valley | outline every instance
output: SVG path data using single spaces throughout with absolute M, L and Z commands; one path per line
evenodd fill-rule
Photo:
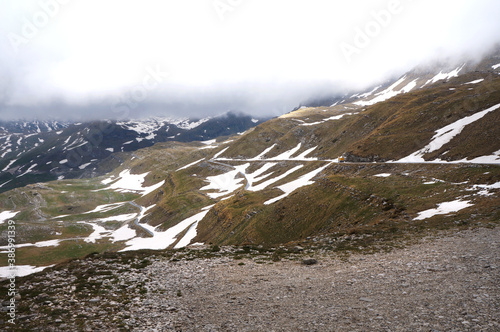
M 225 245 L 274 245 L 291 243 L 320 234 L 336 236 L 352 233 L 395 233 L 428 228 L 448 228 L 456 224 L 478 225 L 499 220 L 498 184 L 500 159 L 498 141 L 487 138 L 499 135 L 497 123 L 500 95 L 500 80 L 488 73 L 483 80 L 470 85 L 461 82 L 477 77 L 476 73 L 466 77 L 456 77 L 445 83 L 393 96 L 387 101 L 380 101 L 365 109 L 361 102 L 341 104 L 325 108 L 302 108 L 266 122 L 242 134 L 223 139 L 189 143 L 165 142 L 119 155 L 122 163 L 105 176 L 33 184 L 0 194 L 0 207 L 16 221 L 18 262 L 27 269 L 55 264 L 93 252 L 127 250 L 179 248 L 193 243 Z M 388 87 L 390 91 L 406 84 L 402 79 Z M 339 162 L 339 156 L 344 156 L 346 163 Z
M 159 265 L 171 262 L 211 262 L 190 267 L 190 276 L 201 270 L 212 270 L 219 260 L 235 268 L 241 259 L 243 264 L 279 264 L 280 268 L 296 270 L 298 262 L 312 258 L 336 266 L 339 260 L 362 260 L 363 254 L 392 255 L 434 236 L 454 236 L 455 232 L 496 231 L 500 217 L 500 79 L 498 69 L 482 71 L 472 70 L 461 73 L 465 64 L 445 75 L 442 71 L 416 78 L 414 73 L 404 75 L 396 81 L 361 94 L 350 96 L 330 106 L 304 107 L 260 123 L 246 118 L 245 131 L 228 127 L 228 134 L 205 140 L 181 140 L 161 141 L 120 151 L 110 151 L 90 163 L 95 170 L 91 173 L 67 175 L 41 181 L 47 173 L 39 172 L 32 183 L 19 181 L 38 167 L 29 163 L 14 170 L 17 161 L 1 160 L 11 180 L 0 194 L 0 277 L 7 278 L 12 272 L 8 265 L 8 221 L 15 224 L 16 274 L 24 285 L 40 275 L 72 275 L 72 280 L 83 278 L 74 274 L 98 257 L 97 265 L 109 266 L 101 272 L 121 284 L 141 281 L 131 294 L 136 298 L 111 300 L 141 303 L 155 286 L 149 284 L 158 272 L 150 271 L 151 280 L 139 277 L 151 263 L 151 269 L 163 269 Z M 34 295 L 23 287 L 24 296 L 61 303 L 68 300 L 43 293 L 37 287 Z M 142 135 L 137 143 L 147 140 L 149 127 L 132 122 L 121 125 Z M 86 299 L 97 303 L 106 295 L 99 290 L 105 283 L 99 281 Z M 13 141 L 10 137 L 3 141 L 4 155 L 15 153 L 8 145 Z M 133 271 L 134 280 L 123 281 L 120 272 Z M 131 319 L 133 308 L 124 320 L 130 328 L 139 321 Z M 207 121 L 194 122 L 191 129 L 203 126 Z M 74 317 L 69 320 L 78 326 L 83 321 Z M 171 315 L 184 322 L 177 314 L 177 303 Z M 73 285 L 79 290 L 88 289 L 89 285 Z M 140 324 L 147 324 L 147 319 L 140 315 Z M 180 324 L 196 330 L 190 322 Z M 91 280 L 92 268 L 84 275 Z M 124 327 L 108 321 L 110 327 Z M 126 266 L 112 265 L 121 260 Z M 198 306 L 191 301 L 181 305 Z M 80 318 L 96 316 L 82 313 Z M 70 149 L 63 144 L 56 149 Z

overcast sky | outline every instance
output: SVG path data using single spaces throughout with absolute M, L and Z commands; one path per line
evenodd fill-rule
M 136 118 L 148 115 L 189 116 L 198 117 L 232 110 L 257 115 L 277 115 L 288 111 L 303 101 L 317 95 L 334 95 L 345 90 L 367 87 L 432 59 L 466 54 L 478 56 L 500 40 L 500 1 L 496 0 L 383 0 L 334 1 L 330 0 L 152 0 L 5 0 L 0 3 L 0 119 L 57 117 L 70 119 L 109 118 L 123 117 Z

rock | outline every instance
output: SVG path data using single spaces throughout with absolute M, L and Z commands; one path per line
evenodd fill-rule
M 307 259 L 303 259 L 302 262 L 303 265 L 314 265 L 318 263 L 319 262 L 315 259 L 311 258 Z

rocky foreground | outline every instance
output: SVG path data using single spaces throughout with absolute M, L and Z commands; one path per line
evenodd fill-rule
M 346 258 L 326 251 L 306 252 L 316 260 L 304 260 L 304 254 L 277 259 L 272 259 L 251 250 L 239 255 L 225 255 L 223 250 L 217 257 L 192 259 L 184 252 L 169 256 L 147 254 L 144 259 L 135 257 L 87 258 L 20 280 L 19 311 L 15 328 L 4 320 L 2 329 L 95 331 L 106 330 L 171 331 L 500 331 L 500 227 L 468 230 L 425 239 L 416 244 L 387 253 L 353 254 Z

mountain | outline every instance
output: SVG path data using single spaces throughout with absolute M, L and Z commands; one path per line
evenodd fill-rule
M 182 119 L 152 118 L 144 120 L 112 121 L 96 121 L 84 123 L 66 123 L 54 121 L 14 121 L 0 123 L 0 192 L 32 183 L 68 178 L 94 177 L 107 173 L 121 163 L 120 153 L 133 151 L 153 145 L 158 142 L 175 141 L 184 142 L 210 140 L 218 137 L 231 135 L 243 132 L 265 120 L 254 119 L 249 116 L 229 112 L 221 116 L 201 119 Z
M 481 61 L 429 66 L 416 69 L 380 86 L 346 96 L 332 105 L 316 107 L 302 107 L 282 116 L 263 122 L 241 134 L 209 141 L 203 134 L 228 135 L 221 124 L 208 126 L 213 119 L 202 123 L 168 124 L 154 119 L 147 122 L 130 121 L 114 123 L 109 133 L 103 127 L 103 139 L 84 161 L 100 160 L 98 164 L 81 168 L 89 177 L 79 179 L 69 173 L 58 173 L 70 150 L 85 142 L 81 139 L 106 122 L 81 125 L 73 124 L 50 135 L 52 142 L 59 142 L 57 152 L 48 151 L 50 132 L 36 134 L 20 141 L 35 164 L 44 165 L 46 155 L 51 155 L 51 176 L 65 176 L 65 180 L 19 185 L 19 181 L 33 173 L 37 166 L 14 170 L 17 161 L 8 167 L 15 188 L 0 194 L 2 239 L 6 239 L 6 219 L 16 221 L 17 261 L 30 274 L 35 266 L 45 266 L 94 252 L 176 248 L 199 244 L 280 247 L 312 246 L 330 250 L 356 251 L 366 247 L 373 249 L 382 248 L 396 238 L 412 238 L 434 229 L 454 229 L 476 225 L 496 226 L 500 218 L 500 58 L 494 54 Z M 18 144 L 12 135 L 1 144 Z M 250 128 L 251 117 L 242 122 Z

